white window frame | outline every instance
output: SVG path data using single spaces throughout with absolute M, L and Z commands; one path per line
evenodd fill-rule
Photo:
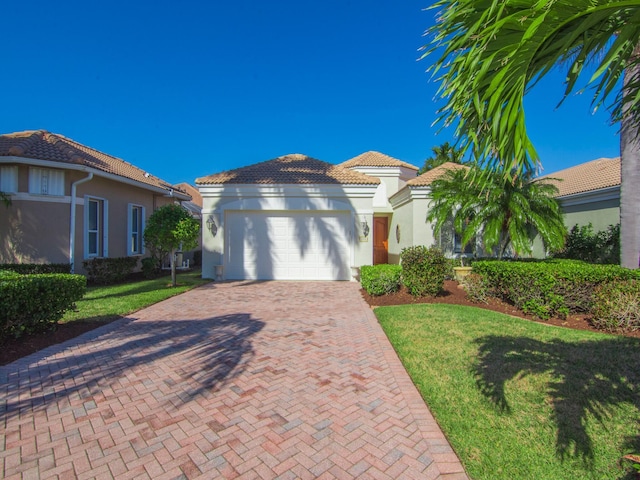
M 6 193 L 17 193 L 18 189 L 18 165 L 2 165 L 0 168 L 0 191 Z
M 29 193 L 37 195 L 58 196 L 64 196 L 64 171 L 55 169 L 36 167 L 29 167 Z
M 98 197 L 85 195 L 84 200 L 84 259 L 103 257 L 108 257 L 108 200 Z M 93 202 L 98 202 L 98 227 L 96 231 L 98 243 L 98 251 L 94 253 L 89 251 L 89 219 L 90 203 Z M 102 210 L 100 212 L 100 206 L 102 206 Z M 100 220 L 102 220 L 102 224 L 100 224 Z
M 137 204 L 132 204 L 128 204 L 127 229 L 127 256 L 134 256 L 143 255 L 145 252 L 145 248 L 143 236 L 145 225 L 145 207 Z M 137 224 L 138 232 L 133 229 L 133 212 L 138 210 L 138 220 Z M 134 235 L 137 235 L 137 242 L 134 242 Z

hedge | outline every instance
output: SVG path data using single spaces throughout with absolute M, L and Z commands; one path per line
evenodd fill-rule
M 104 285 L 117 283 L 123 281 L 133 272 L 137 265 L 138 261 L 138 257 L 120 257 L 116 258 L 97 258 L 83 261 L 83 266 L 86 272 L 88 281 L 92 283 Z
M 371 266 L 362 266 L 360 269 L 360 282 L 363 288 L 369 295 L 376 296 L 397 292 L 400 288 L 401 282 L 402 267 L 399 265 L 382 264 Z
M 44 274 L 22 275 L 4 270 L 0 275 L 0 340 L 11 336 L 17 338 L 23 335 L 49 330 L 53 328 L 66 311 L 74 307 L 74 303 L 82 298 L 86 290 L 86 279 L 83 275 L 60 274 Z
M 447 272 L 447 260 L 441 250 L 433 246 L 428 248 L 425 246 L 414 246 L 402 249 L 400 254 L 402 269 L 402 280 L 411 295 L 415 296 L 436 295 L 443 289 L 445 277 Z
M 69 274 L 70 272 L 71 265 L 66 263 L 48 264 L 28 264 L 0 264 L 0 270 L 10 270 L 22 274 L 57 274 L 55 273 L 63 274 Z
M 570 313 L 590 312 L 594 305 L 594 291 L 598 286 L 623 280 L 640 279 L 640 271 L 627 269 L 614 265 L 596 265 L 573 260 L 550 260 L 541 262 L 499 261 L 478 261 L 473 264 L 473 270 L 487 279 L 493 295 L 511 303 L 526 313 L 530 313 L 542 319 L 558 316 L 562 317 Z

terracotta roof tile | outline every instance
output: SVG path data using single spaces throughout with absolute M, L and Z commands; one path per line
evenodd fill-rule
M 561 197 L 610 187 L 619 186 L 621 183 L 621 163 L 620 158 L 602 158 L 572 167 L 541 177 L 541 179 L 558 179 L 562 181 L 553 182 L 558 188 L 559 192 L 557 196 Z
M 451 162 L 447 162 L 434 168 L 415 178 L 407 181 L 406 185 L 410 187 L 425 186 L 429 186 L 435 180 L 443 175 L 449 170 L 469 169 L 469 167 L 459 164 Z
M 415 170 L 419 170 L 419 168 L 413 165 L 376 151 L 368 151 L 357 156 L 340 164 L 341 166 L 349 168 L 354 167 L 365 167 L 369 166 L 376 167 L 403 167 Z
M 185 182 L 182 183 L 174 184 L 174 188 L 185 192 L 192 197 L 192 201 L 196 206 L 202 207 L 203 203 L 202 197 L 200 194 L 198 189 L 191 185 Z
M 274 159 L 244 167 L 207 176 L 196 179 L 196 184 L 200 185 L 217 184 L 340 184 L 363 185 L 375 185 L 380 183 L 379 179 L 351 170 L 340 165 L 334 165 L 300 154 L 289 154 Z
M 83 145 L 61 135 L 52 133 L 42 130 L 35 130 L 0 135 L 0 156 L 12 156 L 42 160 L 74 165 L 83 165 L 107 173 L 119 176 L 158 188 L 177 190 L 173 186 L 161 179 L 152 175 L 125 161 Z

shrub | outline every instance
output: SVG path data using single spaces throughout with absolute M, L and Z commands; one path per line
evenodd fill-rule
M 11 270 L 21 274 L 52 274 L 57 273 L 66 274 L 70 273 L 70 264 L 64 263 L 60 263 L 58 264 L 0 264 L 0 270 Z
M 472 272 L 465 277 L 463 285 L 470 300 L 476 303 L 483 303 L 487 304 L 490 296 L 492 296 L 490 284 L 484 276 Z
M 141 260 L 141 266 L 144 277 L 149 279 L 157 277 L 161 274 L 161 268 L 160 268 L 157 260 L 153 257 L 146 257 Z
M 9 336 L 17 338 L 25 334 L 30 334 L 51 329 L 63 315 L 65 311 L 74 307 L 74 303 L 83 297 L 86 289 L 86 278 L 81 275 L 59 274 L 44 274 L 20 275 L 13 272 L 1 272 L 0 277 L 0 338 L 4 339 Z
M 526 313 L 530 313 L 544 319 L 554 316 L 562 317 L 569 313 L 590 312 L 593 305 L 593 294 L 596 287 L 615 280 L 640 279 L 640 271 L 627 269 L 614 265 L 597 265 L 571 260 L 551 260 L 542 262 L 532 262 L 482 261 L 474 263 L 474 271 L 486 278 L 496 296 L 513 304 Z
M 596 327 L 609 331 L 632 330 L 640 329 L 640 280 L 625 280 L 627 281 L 612 282 L 599 286 L 594 293 L 594 302 L 592 322 Z
M 369 295 L 376 296 L 393 293 L 398 291 L 401 285 L 402 266 L 398 265 L 381 264 L 373 266 L 362 266 L 360 270 L 360 279 L 362 287 Z
M 447 261 L 441 250 L 434 246 L 428 248 L 424 246 L 416 246 L 407 248 L 401 250 L 402 280 L 411 295 L 416 296 L 430 295 L 435 296 L 442 290 L 447 269 Z
M 97 258 L 83 261 L 83 265 L 87 274 L 87 277 L 90 282 L 103 285 L 117 283 L 126 279 L 133 271 L 137 265 L 138 257 L 120 257 L 118 258 Z
M 605 231 L 594 232 L 592 224 L 580 226 L 576 224 L 572 227 L 566 239 L 565 246 L 561 251 L 555 253 L 554 256 L 558 258 L 574 259 L 586 261 L 591 263 L 606 264 L 618 264 L 620 260 L 620 225 L 610 225 Z

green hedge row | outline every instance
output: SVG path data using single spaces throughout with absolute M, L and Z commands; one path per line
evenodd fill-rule
M 66 274 L 70 273 L 70 264 L 64 263 L 58 264 L 0 264 L 0 270 L 10 270 L 18 273 L 27 275 L 28 274 Z
M 360 282 L 364 290 L 370 295 L 377 296 L 397 292 L 401 286 L 402 267 L 400 265 L 380 264 L 381 265 L 363 266 L 360 269 Z
M 138 257 L 119 257 L 115 258 L 96 258 L 83 261 L 83 266 L 86 272 L 88 281 L 94 284 L 98 284 L 105 285 L 117 283 L 124 281 L 134 270 L 138 263 Z
M 453 268 L 452 264 L 448 262 L 441 250 L 435 247 L 416 246 L 401 250 L 401 265 L 387 265 L 363 266 L 360 270 L 360 281 L 364 290 L 371 295 L 375 296 L 397 292 L 403 284 L 412 296 L 436 295 L 442 290 L 448 270 Z
M 570 313 L 592 312 L 594 305 L 594 294 L 597 288 L 610 283 L 640 278 L 640 271 L 627 269 L 614 265 L 596 265 L 573 260 L 551 260 L 542 262 L 494 261 L 478 261 L 473 264 L 474 272 L 483 276 L 491 287 L 492 295 L 511 303 L 523 311 L 544 319 L 554 316 L 563 317 Z
M 86 290 L 86 279 L 83 275 L 60 274 L 41 274 L 23 275 L 10 271 L 0 271 L 0 340 L 11 336 L 17 338 L 25 334 L 35 333 L 52 329 L 65 312 L 74 307 L 75 302 L 82 298 Z

